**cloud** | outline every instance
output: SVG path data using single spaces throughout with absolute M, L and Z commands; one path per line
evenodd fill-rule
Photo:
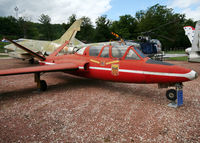
M 196 4 L 200 2 L 200 0 L 171 0 L 170 4 L 168 5 L 171 7 L 185 8 L 187 8 L 194 4 Z
M 30 1 L 26 0 L 14 0 L 16 1 L 10 0 L 1 0 L 0 7 L 1 7 L 0 12 L 0 16 L 7 16 L 11 15 L 15 16 L 15 12 L 14 9 L 17 5 L 18 9 L 19 16 L 25 16 L 31 18 L 32 21 L 38 21 L 40 15 L 42 14 L 46 14 L 50 16 L 51 18 L 52 23 L 60 23 L 67 22 L 69 16 L 73 15 L 71 14 L 76 14 L 78 18 L 85 16 L 90 17 L 93 22 L 95 21 L 97 17 L 102 15 L 103 14 L 111 8 L 110 1 L 112 0 L 50 0 L 52 1 L 44 0 L 34 0 Z
M 197 8 L 192 10 L 191 8 L 187 8 L 183 10 L 183 14 L 184 12 L 186 14 L 186 18 L 191 18 L 195 20 L 200 20 L 200 6 L 198 7 Z
M 182 13 L 186 15 L 186 18 L 192 18 L 194 20 L 200 20 L 200 0 L 170 0 L 168 6 L 168 7 L 172 8 L 176 8 L 177 9 Z

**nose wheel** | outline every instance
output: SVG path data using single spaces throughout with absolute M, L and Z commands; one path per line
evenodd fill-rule
M 171 103 L 167 105 L 170 107 L 172 107 L 176 108 L 182 105 L 183 105 L 183 87 L 182 83 L 176 83 L 175 85 L 175 89 L 171 89 L 167 90 L 166 95 L 166 96 L 170 101 L 171 99 Z
M 169 89 L 171 90 L 167 90 L 166 95 L 167 99 L 172 100 L 170 101 L 175 101 L 177 98 L 177 91 L 174 89 Z

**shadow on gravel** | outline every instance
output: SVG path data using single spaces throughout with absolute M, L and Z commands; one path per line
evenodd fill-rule
M 46 94 L 50 94 L 51 92 L 55 94 L 57 90 L 59 92 L 71 91 L 84 88 L 83 89 L 87 90 L 87 88 L 93 88 L 100 89 L 111 92 L 112 93 L 118 93 L 122 96 L 138 96 L 139 99 L 140 97 L 147 98 L 157 98 L 157 96 L 162 99 L 163 99 L 160 94 L 154 91 L 156 90 L 150 90 L 149 88 L 145 88 L 149 85 L 136 86 L 138 87 L 130 86 L 126 86 L 129 84 L 125 83 L 121 83 L 111 82 L 99 80 L 82 78 L 78 77 L 68 76 L 62 74 L 60 75 L 56 75 L 50 76 L 50 81 L 48 86 L 48 80 L 49 76 L 42 78 L 47 81 L 48 88 L 47 91 L 43 92 L 37 91 L 36 86 L 32 88 L 19 89 L 14 91 L 0 93 L 0 100 L 8 100 L 18 98 L 28 98 L 32 96 L 40 95 L 41 96 Z M 56 79 L 59 80 L 57 84 L 52 84 L 52 79 Z
M 65 90 L 71 91 L 82 88 L 87 90 L 87 88 L 91 88 L 100 89 L 111 92 L 112 93 L 120 93 L 121 96 L 136 96 L 148 98 L 158 98 L 156 97 L 161 95 L 155 91 L 157 89 L 152 90 L 148 90 L 150 89 L 145 87 L 149 86 L 146 84 L 138 86 L 139 85 L 134 84 L 132 84 L 137 86 L 126 86 L 131 84 L 126 83 L 122 83 L 105 81 L 93 79 L 80 78 L 68 77 L 64 76 L 66 77 L 60 76 L 59 75 L 55 77 L 58 78 L 63 81 L 62 82 L 55 85 L 49 86 L 48 87 L 48 91 L 50 92 L 53 90 L 62 90 L 67 91 Z M 163 98 L 162 96 L 161 98 Z

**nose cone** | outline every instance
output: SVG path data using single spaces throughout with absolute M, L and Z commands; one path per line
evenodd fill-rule
M 188 79 L 193 80 L 197 78 L 198 77 L 198 73 L 193 70 L 191 70 L 187 75 L 187 77 Z

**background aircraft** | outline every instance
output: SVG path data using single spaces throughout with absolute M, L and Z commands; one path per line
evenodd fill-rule
M 183 57 L 188 55 L 185 54 L 165 54 L 163 50 L 162 52 L 162 46 L 161 42 L 157 39 L 151 39 L 151 37 L 149 36 L 139 36 L 137 37 L 138 41 L 137 42 L 133 40 L 126 40 L 122 39 L 119 35 L 113 32 L 112 33 L 116 38 L 120 39 L 121 43 L 127 45 L 131 46 L 132 45 L 136 47 L 142 51 L 145 55 L 151 58 L 156 60 L 163 61 L 163 59 L 174 57 Z
M 191 26 L 186 26 L 184 27 L 185 33 L 185 35 L 187 35 L 191 43 L 192 47 L 188 48 L 185 50 L 188 55 L 188 61 L 193 62 L 200 62 L 200 22 L 199 20 L 196 24 L 195 28 L 194 28 Z
M 162 48 L 161 42 L 157 39 L 151 39 L 150 36 L 139 36 L 137 37 L 138 41 L 137 42 L 133 40 L 125 40 L 122 38 L 117 34 L 113 32 L 110 33 L 116 37 L 116 38 L 120 40 L 122 44 L 128 45 L 130 45 L 128 46 L 133 45 L 138 48 L 146 55 L 149 57 L 153 57 L 156 54 L 160 54 L 162 53 L 162 49 L 161 46 Z
M 0 76 L 16 75 L 21 74 L 26 74 L 35 73 L 35 82 L 37 82 L 37 86 L 40 90 L 44 91 L 47 89 L 47 85 L 45 81 L 40 79 L 40 73 L 49 72 L 65 72 L 71 74 L 88 78 L 98 79 L 112 81 L 117 82 L 140 83 L 155 83 L 159 84 L 159 87 L 164 87 L 175 86 L 177 90 L 178 88 L 182 88 L 182 82 L 190 81 L 198 77 L 198 75 L 195 71 L 177 66 L 172 64 L 159 61 L 155 61 L 146 56 L 137 48 L 133 46 L 121 45 L 114 45 L 98 46 L 94 47 L 90 46 L 79 49 L 75 54 L 59 55 L 59 52 L 63 50 L 63 48 L 69 44 L 69 41 L 65 42 L 63 45 L 56 49 L 53 53 L 46 57 L 38 54 L 13 41 L 8 40 L 13 43 L 18 47 L 24 50 L 33 56 L 37 58 L 42 66 L 20 68 L 4 70 L 0 70 Z M 171 100 L 176 100 L 176 90 L 171 89 L 166 92 L 167 98 Z
M 20 39 L 15 41 L 26 47 L 29 47 L 29 49 L 39 54 L 44 55 L 48 55 L 53 52 L 56 48 L 65 43 L 65 41 L 70 41 L 69 45 L 70 44 L 77 45 L 81 45 L 82 43 L 82 42 L 76 39 L 75 36 L 78 30 L 79 31 L 80 31 L 80 27 L 82 22 L 81 18 L 80 20 L 75 21 L 70 27 L 61 37 L 62 38 L 52 41 L 35 40 L 29 39 Z M 18 48 L 13 44 L 10 44 L 4 47 L 8 52 L 9 56 L 12 57 L 21 59 L 25 60 L 29 60 L 30 63 L 34 63 L 34 57 L 28 53 L 23 50 Z M 7 40 L 3 39 L 4 42 L 7 42 L 5 41 Z

